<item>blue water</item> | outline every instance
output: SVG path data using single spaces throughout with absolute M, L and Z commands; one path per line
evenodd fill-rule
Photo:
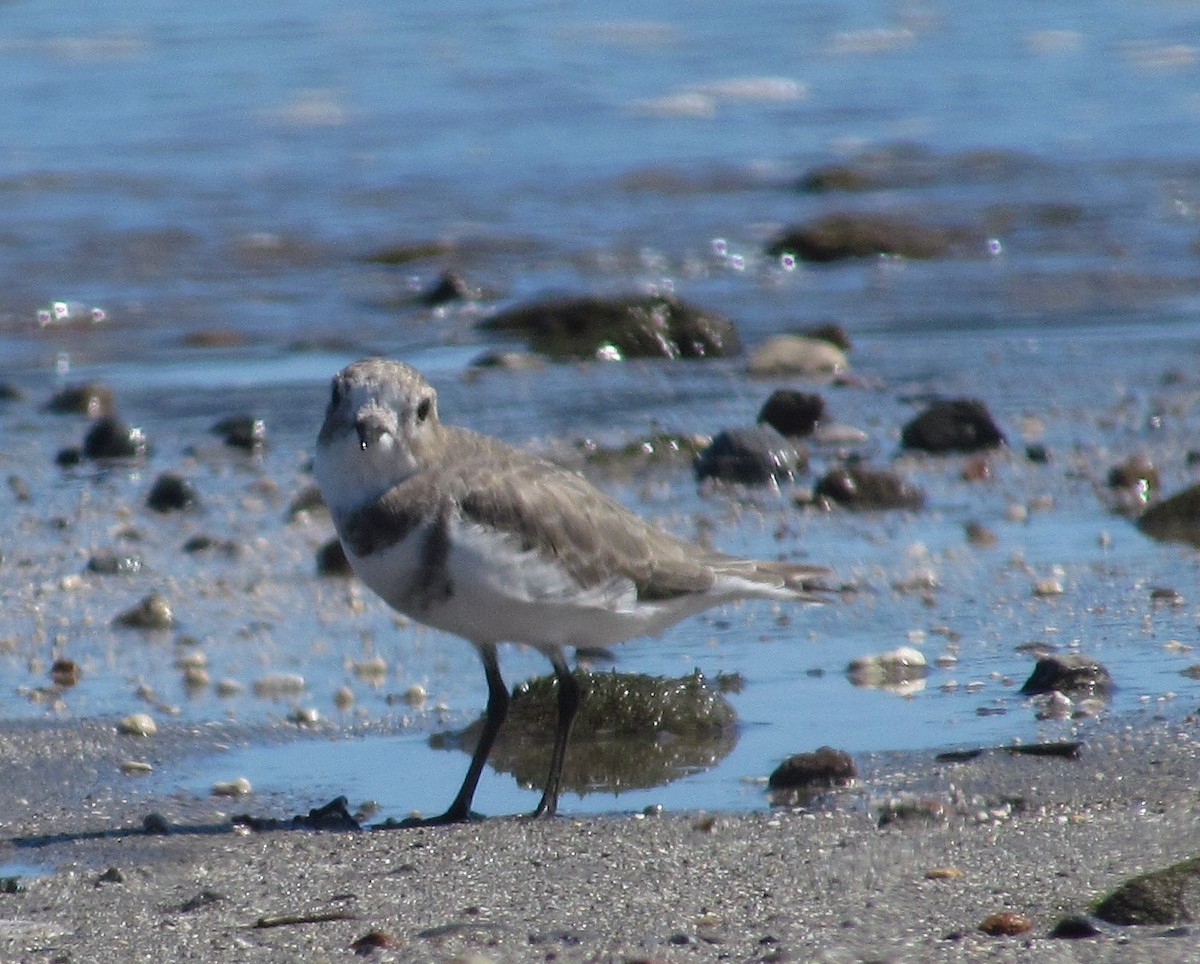
M 398 811 L 435 808 L 401 780 L 380 788 L 349 747 L 398 759 L 397 772 L 459 774 L 466 761 L 423 748 L 428 731 L 469 719 L 482 703 L 482 681 L 469 646 L 397 626 L 380 603 L 313 576 L 311 554 L 329 527 L 284 522 L 282 509 L 301 484 L 328 376 L 352 357 L 382 351 L 420 364 L 440 388 L 446 418 L 556 452 L 584 437 L 618 444 L 658 426 L 707 433 L 750 421 L 771 385 L 746 381 L 738 360 L 697 365 L 553 366 L 536 373 L 461 377 L 482 349 L 504 345 L 475 326 L 487 312 L 552 291 L 603 293 L 663 287 L 732 316 L 748 346 L 776 332 L 833 319 L 852 333 L 858 385 L 824 390 L 837 419 L 867 430 L 873 459 L 889 463 L 913 398 L 927 391 L 985 397 L 1019 453 L 984 484 L 963 483 L 958 462 L 901 464 L 932 496 L 927 513 L 890 517 L 799 515 L 786 491 L 743 500 L 700 495 L 686 468 L 634 483 L 597 480 L 640 510 L 689 535 L 706 516 L 715 542 L 734 551 L 806 553 L 864 587 L 855 601 L 799 616 L 786 632 L 741 609 L 719 631 L 699 620 L 621 651 L 621 668 L 642 672 L 742 671 L 748 687 L 734 699 L 745 730 L 732 757 L 670 793 L 573 802 L 600 810 L 644 805 L 761 806 L 756 779 L 788 752 L 832 742 L 857 752 L 1056 736 L 1015 693 L 1030 663 L 1015 646 L 1039 638 L 1101 655 L 1121 683 L 1112 714 L 1195 703 L 1196 683 L 1178 675 L 1195 640 L 1194 550 L 1152 544 L 1104 505 L 1103 480 L 1111 463 L 1138 450 L 1156 457 L 1169 490 L 1194 481 L 1196 319 L 1200 186 L 1200 12 L 1190 3 L 662 3 L 455 3 L 423 11 L 382 3 L 212 3 L 184 10 L 126 1 L 88 9 L 31 1 L 5 7 L 0 76 L 0 379 L 24 388 L 28 401 L 0 407 L 0 470 L 31 483 L 32 503 L 1 490 L 0 714 L 103 716 L 140 709 L 139 682 L 183 719 L 282 720 L 292 704 L 184 690 L 176 664 L 181 648 L 202 647 L 213 673 L 247 683 L 268 670 L 299 671 L 334 733 L 368 722 L 397 730 L 324 755 L 304 741 L 161 776 L 203 791 L 210 779 L 244 772 L 260 787 L 305 797 L 295 774 Z M 891 211 L 937 222 L 985 225 L 993 246 L 966 258 L 787 269 L 761 252 L 780 226 L 844 208 Z M 83 437 L 83 422 L 39 414 L 38 405 L 65 379 L 102 378 L 159 446 L 147 470 L 62 474 L 52 455 Z M 940 173 L 930 183 L 861 194 L 804 195 L 792 186 L 809 169 L 884 149 L 926 156 Z M 851 657 L 912 642 L 934 659 L 945 647 L 943 625 L 963 634 L 958 661 L 913 697 L 854 689 L 841 672 Z M 113 612 L 154 588 L 173 596 L 188 640 L 132 640 L 107 626 Z M 241 410 L 265 418 L 273 446 L 262 464 L 243 464 L 197 444 L 215 418 Z M 140 501 L 157 471 L 184 468 L 205 489 L 206 515 L 185 521 L 149 519 Z M 134 524 L 148 565 L 139 580 L 72 585 L 91 553 Z M 404 302 L 450 268 L 480 290 L 474 302 L 431 311 Z M 238 562 L 179 556 L 179 545 L 198 529 L 241 538 L 250 549 Z M 59 653 L 84 665 L 84 681 L 54 704 L 32 698 Z M 62 299 L 104 309 L 103 322 L 39 326 L 37 312 Z M 447 253 L 394 267 L 363 259 L 387 245 L 438 242 Z M 387 685 L 371 691 L 348 670 L 346 661 L 381 652 L 390 662 Z M 446 709 L 404 715 L 384 699 L 417 681 Z M 1065 571 L 1063 599 L 1031 600 L 1028 586 L 1057 565 Z M 940 577 L 932 602 L 890 587 L 925 568 Z M 966 549 L 961 525 L 974 518 L 998 532 L 996 550 Z M 1047 468 L 1021 461 L 1022 444 L 1043 440 L 1057 456 Z M 1152 610 L 1149 587 L 1175 585 L 1186 606 Z M 339 684 L 356 689 L 356 710 L 340 717 L 330 701 Z M 543 667 L 519 653 L 506 664 L 514 681 Z M 230 347 L 194 347 L 196 334 L 236 335 Z M 1014 522 L 1013 505 L 1051 504 Z

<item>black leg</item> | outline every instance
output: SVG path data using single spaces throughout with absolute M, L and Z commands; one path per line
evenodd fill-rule
M 582 701 L 582 693 L 578 682 L 567 665 L 561 651 L 555 650 L 549 654 L 558 681 L 558 719 L 549 773 L 541 801 L 531 815 L 535 818 L 553 816 L 556 811 L 566 750 L 574 720 Z
M 417 822 L 421 824 L 443 824 L 467 821 L 473 817 L 471 806 L 476 788 L 497 734 L 506 718 L 511 697 L 501 676 L 496 646 L 492 644 L 479 644 L 478 649 L 484 666 L 488 687 L 488 698 L 483 728 L 462 785 L 456 797 L 446 812 L 439 816 Z

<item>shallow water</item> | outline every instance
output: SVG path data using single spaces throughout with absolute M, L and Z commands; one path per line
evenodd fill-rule
M 988 483 L 963 482 L 961 460 L 901 460 L 898 467 L 928 493 L 926 512 L 868 515 L 801 513 L 785 492 L 699 493 L 687 466 L 598 483 L 671 528 L 732 551 L 826 561 L 862 591 L 782 623 L 770 606 L 735 607 L 619 650 L 622 671 L 743 673 L 740 743 L 718 767 L 657 792 L 566 800 L 568 810 L 764 805 L 759 778 L 788 753 L 831 742 L 854 753 L 1061 737 L 1073 724 L 1041 722 L 1017 692 L 1032 663 L 1016 646 L 1036 640 L 1101 657 L 1119 684 L 1108 713 L 1182 712 L 1194 706 L 1199 684 L 1181 675 L 1195 641 L 1196 551 L 1152 543 L 1105 505 L 1109 467 L 1135 451 L 1153 455 L 1169 492 L 1196 480 L 1197 240 L 1200 181 L 1193 5 L 899 4 L 741 5 L 662 2 L 628 13 L 619 6 L 461 3 L 433 14 L 399 13 L 386 4 L 207 5 L 202 15 L 125 2 L 95 12 L 87 28 L 49 4 L 22 3 L 7 11 L 5 151 L 0 158 L 0 378 L 27 394 L 0 407 L 0 469 L 29 486 L 30 501 L 2 489 L 0 684 L 5 718 L 118 716 L 147 706 L 165 719 L 285 720 L 297 706 L 318 708 L 328 728 L 318 740 L 250 749 L 154 777 L 205 792 L 212 778 L 236 776 L 310 804 L 335 792 L 379 800 L 388 814 L 444 805 L 467 760 L 424 746 L 429 732 L 468 721 L 483 703 L 482 673 L 465 643 L 402 626 L 363 589 L 315 577 L 313 551 L 331 534 L 327 519 L 287 522 L 284 510 L 301 487 L 329 376 L 348 360 L 374 351 L 406 358 L 436 382 L 445 418 L 561 455 L 583 437 L 617 445 L 659 427 L 702 434 L 749 422 L 775 383 L 748 381 L 741 362 L 591 364 L 462 377 L 481 350 L 505 345 L 474 327 L 491 310 L 551 291 L 669 290 L 730 315 L 751 347 L 769 334 L 833 319 L 850 331 L 859 386 L 819 387 L 837 420 L 867 430 L 874 461 L 893 460 L 900 428 L 926 393 L 982 397 L 1013 442 Z M 788 267 L 761 253 L 781 225 L 849 207 L 978 226 L 988 242 L 965 258 Z M 59 383 L 88 379 L 110 383 L 123 413 L 157 448 L 145 467 L 60 471 L 53 454 L 83 439 L 84 421 L 38 411 Z M 793 185 L 810 168 L 883 148 L 922 165 L 921 183 L 861 194 L 800 194 Z M 910 696 L 853 688 L 843 672 L 850 658 L 907 644 L 956 659 Z M 149 484 L 164 470 L 182 471 L 201 491 L 201 513 L 159 518 L 142 506 Z M 218 418 L 245 411 L 266 420 L 270 446 L 260 461 L 227 451 L 206 430 Z M 160 636 L 116 631 L 109 620 L 153 589 L 172 599 L 180 626 Z M 448 268 L 479 290 L 475 300 L 432 311 L 410 302 Z M 134 577 L 80 576 L 90 554 L 105 547 L 139 553 L 145 565 Z M 203 652 L 212 679 L 241 683 L 239 695 L 184 686 L 180 658 Z M 105 320 L 38 325 L 38 312 L 61 300 L 103 309 Z M 363 259 L 389 244 L 436 244 L 443 253 L 395 267 Z M 488 776 L 479 806 L 494 811 L 527 805 L 505 777 Z M 271 671 L 303 674 L 304 692 L 272 701 L 252 686 Z M 199 532 L 240 543 L 238 558 L 179 552 Z M 81 664 L 81 683 L 48 695 L 50 662 L 61 654 Z M 510 682 L 545 669 L 533 653 L 505 653 Z M 996 548 L 970 548 L 961 527 L 975 519 L 997 532 Z M 1064 595 L 1037 599 L 1031 585 L 1058 567 Z M 423 709 L 388 700 L 416 683 L 430 691 Z M 1151 587 L 1174 586 L 1186 605 L 1155 609 Z M 352 665 L 376 655 L 388 669 L 376 686 Z M 1045 443 L 1051 463 L 1027 463 L 1024 443 Z M 357 696 L 347 712 L 332 703 L 343 684 Z M 934 578 L 929 592 L 893 588 Z

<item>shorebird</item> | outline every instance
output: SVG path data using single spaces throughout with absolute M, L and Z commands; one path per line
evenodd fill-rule
M 703 547 L 651 524 L 573 472 L 488 436 L 440 422 L 436 391 L 415 367 L 378 357 L 353 363 L 335 376 L 314 459 L 314 473 L 353 571 L 391 607 L 426 625 L 461 636 L 473 644 L 482 660 L 488 691 L 484 725 L 462 785 L 446 812 L 421 823 L 450 823 L 469 819 L 478 780 L 507 713 L 510 697 L 500 671 L 497 648 L 502 642 L 530 644 L 549 659 L 557 680 L 558 716 L 549 772 L 534 817 L 556 813 L 563 762 L 574 718 L 584 696 L 566 661 L 566 648 L 602 648 L 636 637 L 659 634 L 677 621 L 722 603 L 747 598 L 814 602 L 824 567 L 738 558 Z

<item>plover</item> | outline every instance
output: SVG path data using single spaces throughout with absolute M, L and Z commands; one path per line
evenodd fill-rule
M 484 725 L 462 786 L 446 813 L 424 822 L 447 823 L 469 819 L 478 780 L 508 709 L 509 694 L 499 670 L 498 643 L 524 643 L 542 652 L 551 662 L 558 682 L 558 718 L 549 772 L 534 817 L 556 812 L 562 767 L 572 723 L 583 696 L 565 658 L 566 648 L 601 648 L 636 637 L 659 634 L 677 621 L 722 603 L 747 598 L 811 602 L 825 568 L 811 565 L 748 560 L 720 553 L 675 536 L 645 520 L 573 472 L 493 438 L 440 422 L 435 388 L 412 366 L 382 358 L 353 363 L 335 376 L 315 455 L 314 473 L 350 563 L 357 575 L 392 607 L 422 623 L 461 636 L 473 644 L 481 657 L 489 690 Z

